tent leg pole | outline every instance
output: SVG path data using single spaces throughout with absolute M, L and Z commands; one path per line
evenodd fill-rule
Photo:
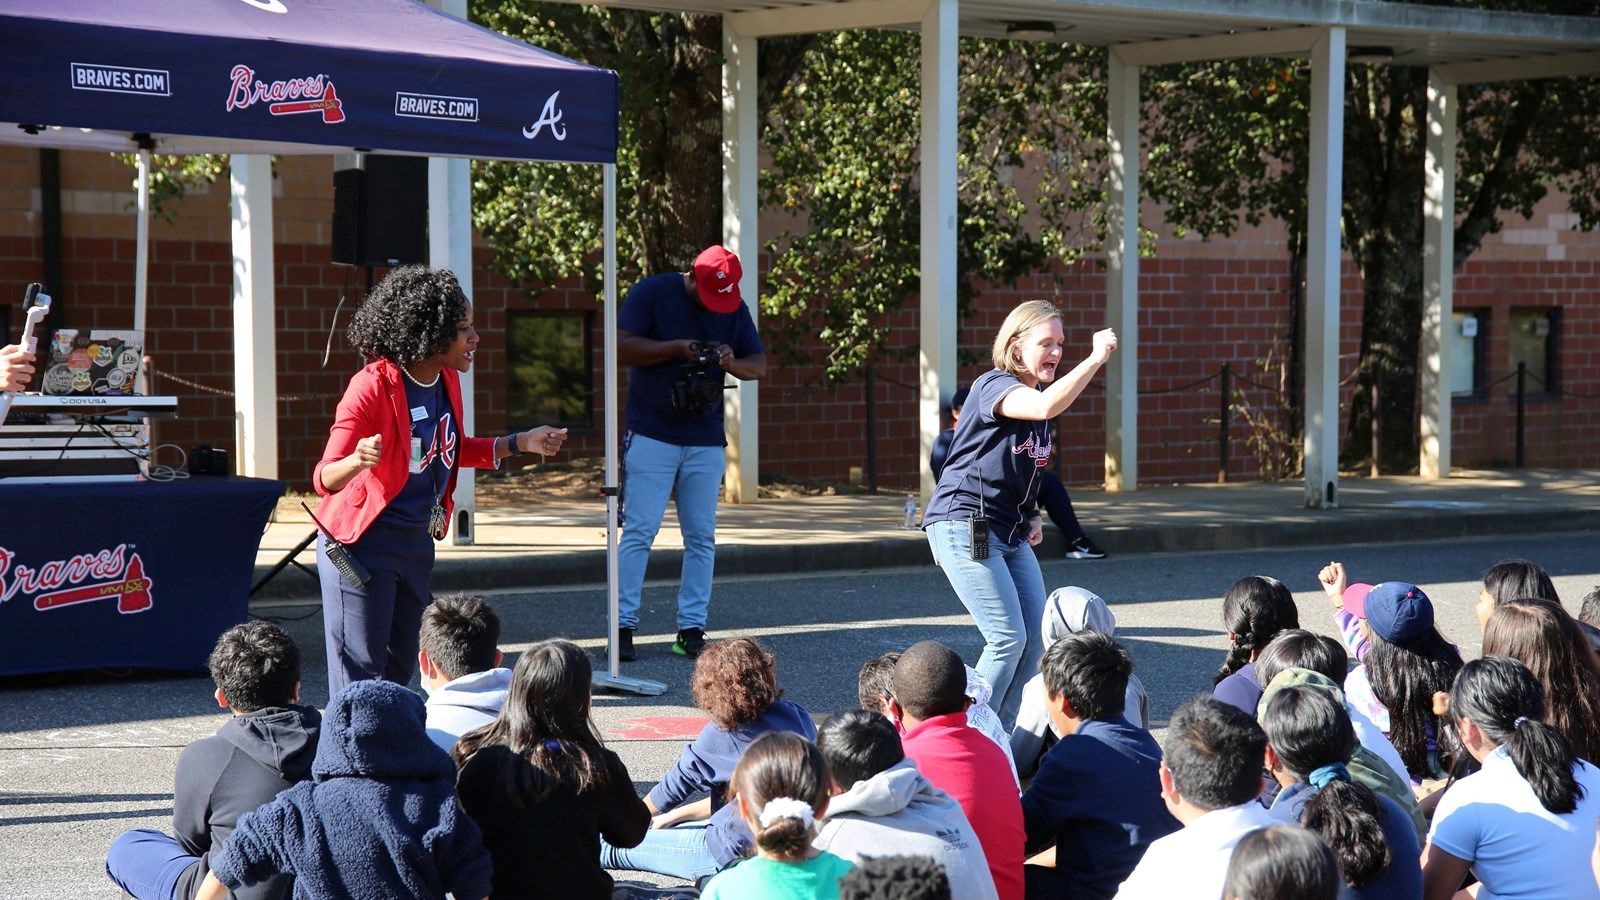
M 618 473 L 619 431 L 616 403 L 618 374 L 617 349 L 616 166 L 610 163 L 603 165 L 604 197 L 604 389 L 603 400 L 605 427 L 604 491 L 606 498 L 607 658 L 606 673 L 594 676 L 594 687 L 649 696 L 658 696 L 666 692 L 666 685 L 659 682 L 621 675 L 618 645 L 619 619 L 618 548 L 618 523 L 620 492 Z
M 150 183 L 152 163 L 151 149 L 142 145 L 138 152 L 136 243 L 133 322 L 132 329 L 142 334 L 146 331 L 149 265 L 150 219 Z M 149 394 L 149 386 L 146 382 L 146 367 L 142 365 L 138 367 L 133 393 L 138 394 Z M 147 350 L 152 344 L 147 338 L 143 345 Z

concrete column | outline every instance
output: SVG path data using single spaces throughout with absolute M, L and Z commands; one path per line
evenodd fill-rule
M 958 0 L 933 0 L 921 24 L 921 188 L 920 385 L 919 389 L 921 493 L 925 502 L 936 486 L 928 462 L 934 441 L 942 429 L 941 401 L 947 402 L 955 390 L 957 305 L 956 300 L 957 206 L 956 176 L 957 126 Z
M 1342 27 L 1332 27 L 1313 45 L 1312 70 L 1306 310 L 1304 462 L 1306 479 L 1305 504 L 1309 507 L 1336 507 L 1340 425 L 1338 405 L 1338 356 L 1340 299 L 1343 115 L 1346 33 Z
M 758 156 L 759 150 L 757 65 L 758 39 L 739 34 L 725 16 L 723 20 L 723 188 L 724 204 L 723 221 L 724 245 L 738 255 L 744 268 L 739 290 L 753 316 L 759 320 L 760 245 L 758 231 Z M 727 441 L 727 467 L 724 484 L 725 498 L 732 503 L 751 502 L 759 498 L 758 381 L 740 381 L 737 389 L 725 392 L 725 425 Z
M 1419 471 L 1424 478 L 1448 478 L 1451 466 L 1452 370 L 1458 361 L 1452 359 L 1453 295 L 1453 241 L 1457 135 L 1457 85 L 1431 72 L 1428 87 L 1426 167 L 1424 191 L 1424 283 L 1421 358 L 1421 439 Z
M 278 400 L 276 376 L 276 323 L 275 319 L 272 175 L 270 156 L 234 154 L 230 166 L 231 234 L 233 253 L 233 303 L 235 415 L 240 440 L 235 471 L 249 477 L 278 478 Z
M 1138 319 L 1139 313 L 1138 280 L 1140 146 L 1139 66 L 1127 64 L 1115 50 L 1110 51 L 1108 91 L 1109 189 L 1110 212 L 1107 251 L 1107 321 L 1119 337 L 1118 348 L 1106 368 L 1106 439 L 1104 484 L 1107 491 L 1131 491 L 1137 489 L 1137 427 Z M 1082 348 L 1072 347 L 1062 362 L 1066 366 L 1074 365 Z

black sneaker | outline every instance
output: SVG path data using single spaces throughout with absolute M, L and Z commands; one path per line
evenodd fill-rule
M 1106 553 L 1085 536 L 1070 542 L 1064 558 L 1071 559 L 1101 559 L 1106 557 Z
M 620 661 L 634 661 L 636 657 L 634 642 L 635 628 L 621 627 L 618 631 L 618 657 Z
M 679 631 L 672 647 L 672 652 L 690 658 L 697 658 L 705 647 L 706 643 L 703 629 L 697 628 L 687 628 Z

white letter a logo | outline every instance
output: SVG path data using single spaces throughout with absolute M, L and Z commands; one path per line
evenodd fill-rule
M 551 94 L 545 103 L 542 111 L 537 120 L 530 126 L 522 130 L 523 136 L 529 140 L 536 138 L 545 126 L 549 126 L 552 135 L 558 141 L 564 141 L 567 134 L 566 128 L 560 125 L 564 113 L 556 106 L 559 95 L 559 90 Z

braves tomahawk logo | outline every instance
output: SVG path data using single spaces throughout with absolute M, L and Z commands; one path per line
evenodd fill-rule
M 1036 440 L 1036 436 L 1030 433 L 1029 437 L 1021 444 L 1013 446 L 1012 451 L 1013 455 L 1026 453 L 1033 461 L 1036 467 L 1041 468 L 1047 466 L 1053 447 L 1048 437 L 1041 441 Z
M 560 91 L 555 91 L 548 97 L 540 114 L 534 123 L 522 130 L 522 135 L 527 139 L 531 140 L 537 138 L 541 131 L 548 125 L 551 135 L 558 141 L 564 141 L 567 135 L 567 129 L 560 124 L 564 114 L 557 105 Z
M 124 543 L 113 548 L 50 561 L 34 567 L 15 563 L 15 553 L 0 546 L 0 604 L 20 596 L 32 596 L 34 609 L 41 611 L 106 599 L 115 599 L 118 612 L 124 614 L 143 612 L 153 606 L 153 580 L 146 575 L 143 561 L 137 552 Z
M 255 71 L 248 66 L 241 64 L 233 67 L 231 74 L 231 88 L 226 103 L 227 112 L 246 108 L 265 102 L 271 115 L 278 116 L 311 113 L 320 113 L 324 124 L 336 124 L 344 121 L 345 116 L 333 82 L 324 74 L 300 78 L 264 82 L 257 79 Z

